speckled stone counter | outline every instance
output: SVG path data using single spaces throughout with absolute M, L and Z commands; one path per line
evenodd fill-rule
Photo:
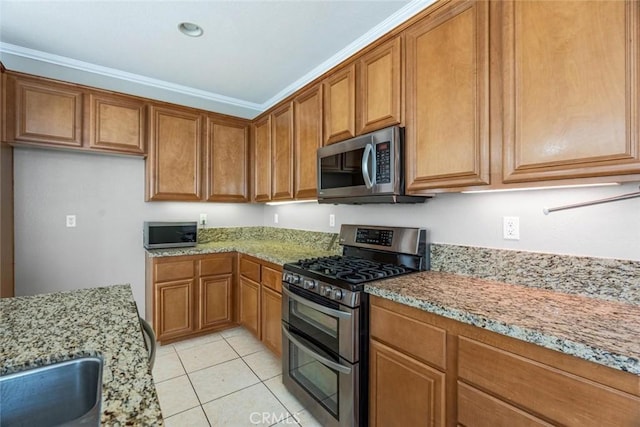
M 341 253 L 341 247 L 338 243 L 338 234 L 311 231 L 271 227 L 220 227 L 218 228 L 207 228 L 198 230 L 198 246 L 189 248 L 147 250 L 149 257 L 159 257 L 228 252 L 238 252 L 256 257 L 260 259 L 280 265 L 306 258 L 330 256 Z
M 541 289 L 480 279 L 448 273 L 429 271 L 368 283 L 365 290 L 369 293 L 442 316 L 565 353 L 617 369 L 640 375 L 640 306 Z
M 147 250 L 149 257 L 159 257 L 189 255 L 195 255 L 211 253 L 232 252 L 236 251 L 245 254 L 253 256 L 266 261 L 281 265 L 299 260 L 305 258 L 329 256 L 340 253 L 334 250 L 331 251 L 318 249 L 311 246 L 306 246 L 299 243 L 290 243 L 286 241 L 266 240 L 234 240 L 229 241 L 215 241 L 199 244 L 195 247 L 189 248 L 161 249 Z
M 147 360 L 147 353 L 141 332 L 137 311 L 129 284 L 32 296 L 0 299 L 0 376 L 27 369 L 84 356 L 102 356 L 104 361 L 101 418 L 102 425 L 117 426 L 125 425 L 148 426 L 163 425 L 159 403 Z

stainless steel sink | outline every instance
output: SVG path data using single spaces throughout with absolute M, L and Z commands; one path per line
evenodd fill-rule
M 68 361 L 53 364 L 0 377 L 0 427 L 20 426 L 100 426 L 102 375 L 103 362 L 101 357 L 84 357 Z

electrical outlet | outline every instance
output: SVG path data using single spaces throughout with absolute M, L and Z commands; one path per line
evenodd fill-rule
M 334 214 L 330 214 L 329 217 L 329 226 L 331 227 L 335 227 L 335 216 Z
M 273 220 L 275 224 L 278 224 L 279 220 L 279 216 L 278 213 L 276 213 L 274 214 L 274 218 Z
M 72 227 L 76 227 L 76 215 L 67 215 L 66 218 L 66 227 L 70 228 Z
M 520 236 L 519 231 L 519 217 L 503 217 L 503 238 L 506 240 L 519 240 Z
M 205 213 L 201 213 L 200 216 L 200 220 L 199 222 L 201 226 L 205 226 L 207 223 L 207 214 Z

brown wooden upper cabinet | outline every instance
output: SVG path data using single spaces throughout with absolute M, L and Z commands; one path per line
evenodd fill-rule
M 8 142 L 42 143 L 60 146 L 73 147 L 81 147 L 83 132 L 83 91 L 73 85 L 52 82 L 48 80 L 18 76 L 9 73 L 7 77 L 7 85 L 6 136 Z
M 362 134 L 393 125 L 401 123 L 401 93 L 402 89 L 401 62 L 402 37 L 398 36 L 369 52 L 358 60 L 357 81 L 358 86 L 357 99 L 357 133 Z
M 506 183 L 640 173 L 640 60 L 640 2 L 630 0 L 611 2 L 501 2 L 495 5 L 502 30 L 504 115 L 503 132 L 503 178 Z
M 444 188 L 488 184 L 490 171 L 489 160 L 489 35 L 488 2 L 463 1 L 444 6 L 406 30 L 406 173 L 407 193 L 414 194 Z
M 146 105 L 144 101 L 137 99 L 113 94 L 97 92 L 89 92 L 89 114 L 88 123 L 89 135 L 88 139 L 90 148 L 121 152 L 128 152 L 134 154 L 145 154 L 146 138 Z
M 249 144 L 249 126 L 247 121 L 241 120 L 222 119 L 209 116 L 207 120 L 206 165 L 207 177 L 206 200 L 216 202 L 249 202 L 248 176 Z
M 204 118 L 197 110 L 158 106 L 153 105 L 150 109 L 150 123 L 149 130 L 150 138 L 149 155 L 146 163 L 147 173 L 147 200 L 174 200 L 193 201 L 200 200 L 202 196 L 201 188 L 202 176 L 202 147 Z
M 346 139 L 355 136 L 355 124 L 356 70 L 355 63 L 351 63 L 328 76 L 324 81 L 324 145 L 326 145 Z
M 58 147 L 125 154 L 146 155 L 146 100 L 67 83 L 15 73 L 7 73 L 6 141 L 11 143 L 52 147 Z
M 272 178 L 272 200 L 292 200 L 294 188 L 293 181 L 294 168 L 293 159 L 293 153 L 294 149 L 293 142 L 293 102 L 288 102 L 275 110 L 271 114 L 271 122 Z
M 322 85 L 317 85 L 303 92 L 294 99 L 294 129 L 295 133 L 294 142 L 295 147 L 294 151 L 295 155 L 294 167 L 295 171 L 295 188 L 294 195 L 296 199 L 317 198 L 317 149 L 322 146 Z
M 253 168 L 252 172 L 253 180 L 252 191 L 253 193 L 252 200 L 256 202 L 265 202 L 271 200 L 271 164 L 272 160 L 271 153 L 271 116 L 267 115 L 262 118 L 257 120 L 252 126 L 253 134 L 253 147 L 252 151 L 253 159 Z

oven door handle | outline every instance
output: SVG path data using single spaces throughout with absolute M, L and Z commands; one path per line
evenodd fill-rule
M 293 343 L 300 349 L 320 363 L 328 367 L 337 371 L 348 375 L 351 374 L 352 368 L 342 365 L 322 356 L 316 352 L 312 350 L 303 344 L 297 339 L 290 334 L 285 325 L 282 325 L 282 330 L 285 335 L 287 339 Z
M 301 304 L 305 305 L 325 314 L 345 319 L 350 319 L 353 315 L 350 313 L 341 311 L 326 307 L 316 303 L 294 294 L 284 287 L 283 286 L 282 292 L 290 298 L 296 301 Z

